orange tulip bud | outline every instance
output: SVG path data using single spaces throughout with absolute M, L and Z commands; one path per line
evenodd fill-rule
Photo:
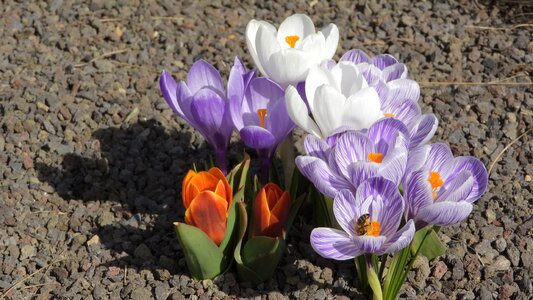
M 228 210 L 231 204 L 233 195 L 232 190 L 223 173 L 217 168 L 212 168 L 208 171 L 202 171 L 197 173 L 190 169 L 184 179 L 182 187 L 182 197 L 184 206 L 186 210 L 185 215 L 185 222 L 202 230 L 214 242 L 219 246 L 222 241 L 226 231 L 227 216 Z
M 283 192 L 280 187 L 273 183 L 268 183 L 259 191 L 256 197 L 253 208 L 254 216 L 252 232 L 252 236 L 258 236 L 281 237 L 289 214 L 290 204 L 290 196 L 287 191 Z

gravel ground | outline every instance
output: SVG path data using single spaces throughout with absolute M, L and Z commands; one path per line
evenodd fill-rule
M 289 241 L 288 250 L 274 278 L 255 289 L 239 284 L 232 273 L 213 280 L 195 281 L 189 277 L 171 223 L 184 218 L 180 200 L 180 181 L 193 162 L 206 160 L 210 152 L 201 137 L 171 112 L 159 93 L 158 74 L 163 68 L 182 79 L 193 62 L 201 57 L 216 65 L 226 77 L 236 54 L 252 66 L 245 47 L 244 30 L 251 17 L 278 23 L 295 12 L 307 12 L 319 27 L 334 21 L 341 31 L 338 55 L 356 47 L 371 53 L 391 53 L 407 64 L 414 79 L 422 82 L 422 110 L 435 113 L 441 122 L 435 140 L 449 142 L 455 155 L 475 155 L 491 168 L 489 191 L 477 202 L 471 217 L 460 225 L 441 230 L 440 236 L 447 245 L 447 254 L 433 261 L 418 260 L 401 294 L 402 299 L 529 299 L 533 294 L 533 229 L 532 206 L 533 169 L 532 134 L 520 135 L 533 127 L 533 100 L 531 80 L 533 57 L 532 27 L 514 25 L 530 20 L 533 8 L 517 1 L 462 1 L 458 3 L 438 3 L 399 0 L 389 5 L 372 1 L 339 1 L 338 5 L 317 1 L 289 3 L 235 3 L 231 1 L 103 1 L 54 1 L 4 1 L 1 6 L 0 47 L 0 206 L 0 298 L 17 299 L 119 299 L 210 299 L 233 298 L 366 299 L 358 289 L 352 262 L 333 262 L 316 256 L 309 244 L 310 226 L 305 224 L 306 216 L 299 219 Z M 478 84 L 508 78 L 516 85 Z M 426 82 L 477 82 L 476 84 L 430 85 Z M 242 152 L 242 143 L 233 143 L 232 154 Z M 297 147 L 301 149 L 301 132 L 296 132 Z

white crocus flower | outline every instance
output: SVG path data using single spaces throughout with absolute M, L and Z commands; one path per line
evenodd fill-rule
M 285 98 L 288 112 L 292 120 L 300 127 L 307 132 L 315 135 L 320 138 L 325 138 L 339 129 L 343 127 L 357 130 L 367 128 L 377 120 L 383 117 L 380 99 L 375 89 L 369 86 L 358 68 L 351 62 L 341 62 L 329 69 L 325 66 L 318 66 L 311 69 L 305 81 L 305 93 L 307 100 L 307 105 L 300 96 L 296 88 L 291 85 L 286 90 Z
M 255 20 L 251 20 L 248 24 L 246 30 L 247 45 L 253 59 L 259 71 L 267 77 L 275 81 L 283 87 L 303 81 L 306 77 L 310 68 L 320 64 L 323 60 L 332 58 L 336 50 L 339 38 L 338 28 L 334 24 L 330 24 L 316 33 L 313 22 L 308 16 L 301 14 L 294 14 L 283 21 L 278 30 L 268 22 Z

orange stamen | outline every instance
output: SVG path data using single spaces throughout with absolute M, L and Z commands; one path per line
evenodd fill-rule
M 265 128 L 265 118 L 267 114 L 267 109 L 258 109 L 257 112 L 257 114 L 259 118 L 260 122 L 260 126 L 263 128 Z
M 436 198 L 437 196 L 437 192 L 439 188 L 440 187 L 444 185 L 444 183 L 440 175 L 440 173 L 432 171 L 431 171 L 429 176 L 428 179 L 431 185 L 433 194 L 433 198 Z
M 384 113 L 384 116 L 389 117 L 393 117 L 396 116 L 392 113 Z
M 371 222 L 367 220 L 365 223 L 365 227 L 367 235 L 370 235 L 376 237 L 380 235 L 380 222 L 378 221 L 371 221 Z
M 385 154 L 379 153 L 369 153 L 368 156 L 368 160 L 372 162 L 379 163 L 381 163 L 383 159 L 384 155 Z
M 299 36 L 295 35 L 291 36 L 287 36 L 285 37 L 285 41 L 288 43 L 291 48 L 294 48 L 297 41 L 300 39 Z

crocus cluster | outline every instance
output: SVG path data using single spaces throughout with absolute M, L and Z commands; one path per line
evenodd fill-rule
M 264 20 L 251 20 L 246 27 L 246 43 L 256 69 L 250 69 L 236 56 L 225 87 L 219 71 L 206 61 L 200 60 L 193 64 L 184 81 L 177 82 L 165 70 L 160 76 L 160 86 L 164 98 L 177 115 L 198 131 L 213 148 L 217 167 L 206 171 L 189 171 L 182 186 L 183 203 L 186 209 L 185 222 L 197 229 L 177 233 L 186 253 L 193 253 L 187 259 L 190 269 L 198 268 L 197 277 L 207 278 L 219 274 L 224 270 L 207 268 L 200 258 L 218 257 L 213 264 L 219 267 L 228 263 L 227 253 L 233 253 L 239 275 L 256 283 L 266 280 L 276 266 L 266 260 L 279 261 L 288 227 L 299 205 L 290 202 L 313 194 L 314 189 L 321 193 L 323 202 L 332 201 L 332 210 L 323 212 L 329 219 L 329 227 L 314 228 L 311 235 L 311 245 L 320 256 L 338 260 L 363 258 L 369 283 L 376 299 L 394 299 L 409 269 L 405 267 L 409 258 L 414 260 L 423 247 L 434 247 L 438 245 L 423 245 L 428 235 L 436 235 L 436 227 L 454 225 L 466 219 L 473 209 L 473 204 L 486 190 L 488 178 L 485 166 L 476 158 L 463 156 L 454 157 L 449 147 L 443 143 L 428 144 L 438 128 L 438 120 L 434 114 L 423 114 L 419 104 L 420 90 L 418 83 L 410 78 L 408 68 L 391 55 L 381 54 L 373 56 L 355 48 L 343 54 L 338 62 L 333 60 L 339 40 L 339 29 L 332 23 L 317 31 L 311 19 L 307 15 L 295 14 L 284 20 L 278 28 Z M 285 182 L 295 185 L 282 188 L 280 182 L 272 182 L 271 165 L 277 154 L 286 156 L 277 146 L 291 142 L 291 132 L 297 125 L 307 133 L 304 142 L 305 154 L 290 160 L 312 185 L 303 189 L 299 175 Z M 228 173 L 227 151 L 233 130 L 237 132 L 246 146 L 256 151 L 260 168 L 260 185 L 246 183 L 249 161 L 244 161 Z M 395 257 L 383 285 L 375 270 L 377 260 L 381 262 L 380 277 L 388 254 Z M 196 253 L 199 242 L 189 237 L 197 235 L 214 243 L 208 255 Z M 425 234 L 422 239 L 413 238 L 418 234 Z

